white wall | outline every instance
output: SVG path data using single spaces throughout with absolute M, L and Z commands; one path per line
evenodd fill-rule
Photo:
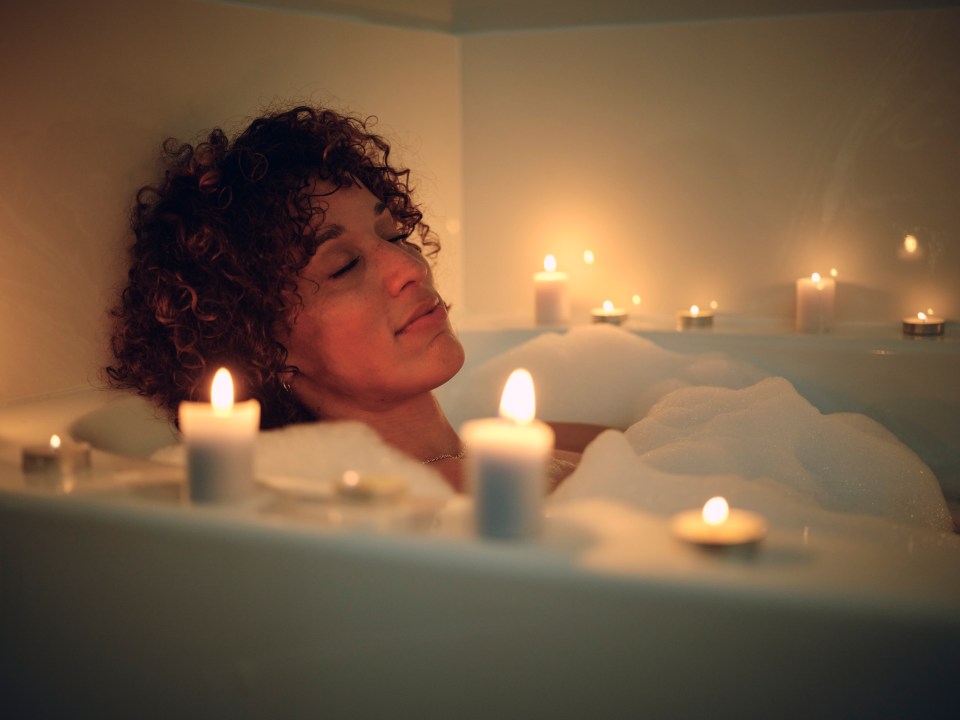
M 171 135 L 189 139 L 217 124 L 234 129 L 272 100 L 314 99 L 340 109 L 379 116 L 379 131 L 398 143 L 399 158 L 417 171 L 429 218 L 446 244 L 439 270 L 441 286 L 455 303 L 459 302 L 460 137 L 459 44 L 453 36 L 327 20 L 317 16 L 181 0 L 45 0 L 37 3 L 0 3 L 0 300 L 0 402 L 99 382 L 98 371 L 106 358 L 106 312 L 124 272 L 126 215 L 136 188 L 154 180 L 160 141 Z
M 469 314 L 533 318 L 531 276 L 550 251 L 570 273 L 579 320 L 606 297 L 625 304 L 635 292 L 642 297 L 641 313 L 665 316 L 691 304 L 718 301 L 721 312 L 791 320 L 796 277 L 837 267 L 839 320 L 896 323 L 901 316 L 929 306 L 955 320 L 960 313 L 960 51 L 960 9 L 910 13 L 874 13 L 480 35 L 463 38 L 466 308 Z M 910 262 L 898 258 L 904 234 L 917 229 L 925 256 Z M 584 248 L 593 249 L 597 263 L 588 269 L 580 257 Z

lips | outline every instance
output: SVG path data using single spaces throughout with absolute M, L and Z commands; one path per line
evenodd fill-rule
M 416 327 L 435 313 L 438 309 L 443 307 L 438 297 L 433 297 L 418 304 L 400 328 L 395 334 L 400 335 Z

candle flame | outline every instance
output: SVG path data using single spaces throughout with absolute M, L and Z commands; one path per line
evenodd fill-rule
M 50 438 L 49 444 L 52 449 L 58 449 L 61 445 L 61 439 L 58 434 L 53 434 Z
M 228 415 L 232 410 L 234 402 L 234 389 L 231 375 L 227 369 L 221 367 L 216 373 L 212 382 L 211 397 L 211 401 L 215 415 L 222 416 Z
M 609 312 L 613 310 L 614 308 L 613 302 L 609 300 L 605 300 L 602 304 L 603 311 Z
M 520 424 L 529 424 L 535 418 L 535 391 L 532 376 L 527 370 L 521 368 L 513 371 L 506 382 L 501 398 L 499 413 L 501 417 L 511 419 Z
M 583 260 L 585 264 L 593 264 L 595 259 L 594 254 L 591 250 L 585 250 L 583 253 Z
M 914 254 L 917 252 L 919 245 L 917 238 L 913 234 L 909 234 L 904 237 L 903 244 L 904 249 L 906 253 L 910 254 Z
M 690 313 L 694 316 L 698 316 L 700 312 L 700 308 L 696 305 L 692 305 L 690 308 Z
M 641 296 L 637 294 L 636 294 L 632 296 L 632 301 L 634 305 L 640 305 L 642 301 Z
M 811 280 L 818 283 L 821 281 L 821 277 L 819 273 L 815 272 L 811 275 Z
M 927 319 L 927 315 L 923 312 L 918 312 L 916 317 L 920 320 L 925 320 Z
M 557 263 L 556 258 L 552 255 L 549 254 L 545 257 L 543 265 L 546 272 L 555 272 L 557 268 Z
M 729 515 L 729 507 L 727 501 L 722 497 L 718 496 L 712 498 L 705 503 L 702 513 L 703 519 L 707 524 L 716 526 L 724 523 L 727 519 Z
M 831 268 L 829 272 L 830 276 L 834 278 L 838 277 L 838 270 L 835 268 Z

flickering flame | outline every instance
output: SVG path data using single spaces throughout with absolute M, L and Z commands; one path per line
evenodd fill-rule
M 690 314 L 693 316 L 698 316 L 700 312 L 700 308 L 696 305 L 692 305 L 690 308 Z
M 49 444 L 52 449 L 58 449 L 61 445 L 61 439 L 58 434 L 53 434 L 50 439 Z
M 234 402 L 234 391 L 232 379 L 229 371 L 225 368 L 221 368 L 217 370 L 212 383 L 211 396 L 211 401 L 215 415 L 220 416 L 225 416 L 230 414 L 232 410 Z
M 557 268 L 557 262 L 554 256 L 549 254 L 545 257 L 543 265 L 546 272 L 555 272 Z
M 614 308 L 613 302 L 609 300 L 605 300 L 602 304 L 603 311 L 609 312 L 613 310 Z
M 636 294 L 632 296 L 632 301 L 634 305 L 640 305 L 642 300 L 641 301 L 641 296 L 637 294 Z
M 722 497 L 717 496 L 712 498 L 705 503 L 702 513 L 703 519 L 707 524 L 716 526 L 724 523 L 727 519 L 729 515 L 729 507 L 727 501 Z
M 585 264 L 593 264 L 595 259 L 594 254 L 591 250 L 585 250 L 583 253 L 583 260 Z
M 904 237 L 903 244 L 904 251 L 908 254 L 913 254 L 917 252 L 919 244 L 917 239 L 913 234 L 909 234 Z
M 511 419 L 520 424 L 529 424 L 535 418 L 535 393 L 532 375 L 526 369 L 516 369 L 510 375 L 505 385 L 501 398 L 499 413 L 501 417 Z
M 831 268 L 829 272 L 829 273 L 832 278 L 836 278 L 838 275 L 838 270 L 835 268 Z
M 818 283 L 821 281 L 821 277 L 819 273 L 815 272 L 811 275 L 811 280 L 816 283 Z
M 927 319 L 927 315 L 923 312 L 918 312 L 917 314 L 917 318 L 922 321 L 924 321 Z

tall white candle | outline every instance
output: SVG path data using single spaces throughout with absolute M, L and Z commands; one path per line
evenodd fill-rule
M 210 403 L 183 401 L 179 407 L 179 423 L 187 448 L 189 488 L 191 500 L 206 503 L 228 503 L 242 501 L 253 493 L 253 452 L 260 419 L 260 404 L 256 399 L 235 404 L 232 379 L 226 368 L 220 368 L 213 379 Z
M 560 325 L 568 322 L 570 313 L 567 287 L 569 282 L 567 274 L 556 271 L 557 265 L 554 256 L 547 255 L 544 260 L 544 271 L 534 274 L 535 302 L 535 316 L 537 325 Z
M 535 393 L 532 379 L 528 371 L 519 368 L 513 372 L 505 385 L 500 404 L 500 417 L 469 421 L 462 427 L 462 437 L 469 450 L 467 456 L 467 479 L 474 501 L 474 518 L 476 531 L 482 537 L 516 540 L 530 540 L 539 537 L 543 502 L 547 489 L 547 463 L 554 445 L 554 432 L 548 425 L 535 419 Z
M 796 282 L 796 329 L 800 332 L 822 332 L 832 329 L 834 325 L 836 282 L 833 278 L 822 278 L 818 273 L 814 273 L 808 278 L 799 278 Z

